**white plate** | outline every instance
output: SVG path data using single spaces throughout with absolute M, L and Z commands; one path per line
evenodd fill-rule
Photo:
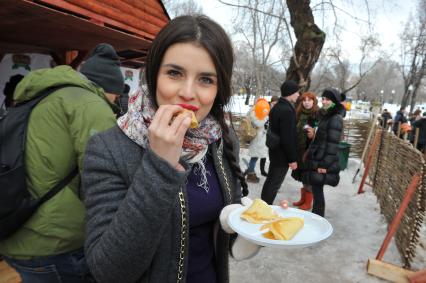
M 283 217 L 299 217 L 304 219 L 304 227 L 290 240 L 274 240 L 268 239 L 259 234 L 260 228 L 263 224 L 252 224 L 240 218 L 241 213 L 247 209 L 247 207 L 238 208 L 231 212 L 228 218 L 228 223 L 232 229 L 244 238 L 258 245 L 272 247 L 288 249 L 291 248 L 298 248 L 310 246 L 320 242 L 326 239 L 332 235 L 333 229 L 330 223 L 324 218 L 310 212 L 294 208 L 283 209 L 279 206 L 271 206 L 273 210 Z

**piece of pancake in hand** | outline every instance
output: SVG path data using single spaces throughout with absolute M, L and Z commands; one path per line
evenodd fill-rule
M 263 225 L 259 230 L 269 229 L 269 231 L 262 235 L 266 238 L 276 240 L 290 240 L 303 228 L 304 224 L 304 219 L 297 217 L 289 217 L 287 218 L 283 218 L 279 220 Z
M 242 213 L 240 217 L 251 223 L 257 224 L 262 223 L 267 223 L 272 221 L 281 219 L 281 217 L 276 213 L 273 210 L 267 203 L 260 199 L 255 199 L 252 204 L 247 210 Z
M 189 112 L 191 113 L 191 123 L 189 128 L 193 128 L 192 129 L 200 127 L 199 126 L 199 125 L 196 117 L 194 111 L 186 109 L 184 109 L 182 113 Z

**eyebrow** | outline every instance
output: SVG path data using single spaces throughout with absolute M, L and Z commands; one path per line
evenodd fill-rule
M 171 64 L 165 64 L 160 67 L 168 67 L 176 69 L 180 71 L 184 71 L 186 70 L 182 67 L 178 65 L 170 63 Z M 212 72 L 201 72 L 200 75 L 204 76 L 217 77 L 216 73 Z

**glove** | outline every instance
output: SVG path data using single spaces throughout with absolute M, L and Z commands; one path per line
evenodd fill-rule
M 225 206 L 222 210 L 219 217 L 222 228 L 225 232 L 229 234 L 233 234 L 235 233 L 229 225 L 228 222 L 228 217 L 230 213 L 234 210 L 243 206 L 245 206 L 250 207 L 253 202 L 250 198 L 246 197 L 244 197 L 240 200 L 242 204 L 233 204 Z
M 260 246 L 249 241 L 240 236 L 237 236 L 236 239 L 232 245 L 231 250 L 231 255 L 237 260 L 242 260 L 250 258 L 256 255 L 259 251 L 261 246 Z M 244 196 L 241 200 L 241 204 L 232 204 L 227 206 L 223 208 L 219 216 L 221 225 L 223 230 L 229 234 L 233 234 L 235 233 L 229 225 L 228 220 L 229 214 L 234 210 L 243 206 L 249 207 L 254 202 L 249 198 Z

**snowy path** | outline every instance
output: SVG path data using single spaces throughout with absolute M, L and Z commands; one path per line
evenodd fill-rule
M 352 185 L 352 178 L 359 164 L 357 159 L 349 159 L 349 168 L 342 172 L 339 186 L 335 188 L 325 187 L 326 208 L 325 213 L 326 217 L 334 227 L 334 233 L 330 238 L 321 244 L 312 247 L 290 250 L 280 250 L 266 247 L 261 249 L 258 255 L 248 260 L 238 262 L 231 259 L 231 283 L 249 282 L 274 283 L 288 282 L 297 283 L 319 283 L 386 282 L 382 280 L 367 274 L 366 267 L 368 258 L 375 258 L 387 232 L 387 224 L 380 212 L 376 197 L 369 186 L 365 186 L 366 193 L 357 195 L 360 179 Z M 275 204 L 282 199 L 287 199 L 291 202 L 298 200 L 300 184 L 292 179 L 289 172 L 276 199 Z M 392 240 L 382 260 L 402 267 L 402 262 L 393 240 Z M 423 236 L 423 247 L 418 248 L 418 253 L 412 267 L 416 269 L 426 268 L 426 242 Z M 259 161 L 256 167 L 257 174 L 261 179 L 259 184 L 249 183 L 250 197 L 255 198 L 259 197 L 265 177 L 260 176 Z M 241 157 L 247 158 L 247 149 L 241 149 Z M 242 170 L 247 167 L 241 162 Z

